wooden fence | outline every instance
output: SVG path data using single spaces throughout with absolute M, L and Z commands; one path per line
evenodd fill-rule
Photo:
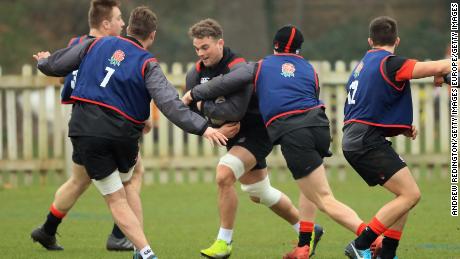
M 60 84 L 57 79 L 44 76 L 29 65 L 24 65 L 21 75 L 0 75 L 0 187 L 14 187 L 20 185 L 29 185 L 38 179 L 42 185 L 54 177 L 60 182 L 70 174 L 70 160 L 72 148 L 67 133 L 70 106 L 60 104 Z M 155 129 L 143 137 L 141 148 L 145 169 L 145 183 L 213 181 L 215 166 L 220 156 L 226 152 L 224 148 L 212 147 L 200 137 L 185 133 L 160 115 Z M 416 177 L 421 174 L 430 178 L 433 172 L 440 172 L 441 177 L 447 177 L 449 146 L 449 113 L 448 92 L 447 88 L 435 89 L 431 79 L 413 80 L 412 85 L 414 113 L 414 124 L 419 130 L 420 134 L 414 142 L 400 136 L 392 139 L 393 145 L 411 167 Z M 343 111 L 346 95 L 344 85 L 356 61 L 349 64 L 339 61 L 333 66 L 327 62 L 313 62 L 320 78 L 321 98 L 327 105 L 327 114 L 330 120 L 333 139 L 331 146 L 334 156 L 326 160 L 326 165 L 340 179 L 344 180 L 349 167 L 341 153 L 341 146 Z M 281 180 L 290 177 L 278 146 L 267 159 L 271 171 L 284 173 L 275 173 L 276 177 Z M 163 64 L 163 69 L 169 80 L 176 86 L 181 95 L 184 85 L 186 68 L 176 63 L 169 68 Z M 187 64 L 187 69 L 194 64 Z

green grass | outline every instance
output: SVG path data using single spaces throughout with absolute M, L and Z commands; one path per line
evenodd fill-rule
M 49 252 L 29 239 L 30 230 L 43 223 L 57 185 L 23 187 L 9 190 L 0 189 L 0 258 L 131 258 L 131 253 L 118 253 L 108 252 L 104 249 L 107 236 L 111 230 L 112 221 L 104 202 L 92 186 L 61 224 L 59 241 L 66 249 L 62 252 Z M 145 219 L 145 230 L 153 249 L 162 259 L 191 258 L 199 258 L 199 250 L 211 244 L 217 234 L 218 222 L 216 203 L 216 187 L 212 184 L 197 183 L 193 184 L 175 184 L 155 185 L 144 188 L 142 193 Z M 399 258 L 460 258 L 460 218 L 450 217 L 450 185 L 447 179 L 443 180 L 435 176 L 431 181 L 425 180 L 419 181 L 422 192 L 422 200 L 410 216 L 399 250 Z M 254 205 L 240 192 L 240 201 L 234 237 L 234 250 L 232 258 L 279 258 L 291 248 L 292 242 L 297 238 L 291 227 L 262 206 Z M 354 173 L 350 173 L 346 182 L 330 181 L 337 198 L 354 208 L 364 220 L 369 220 L 381 205 L 392 197 L 380 188 L 369 189 Z M 324 226 L 326 233 L 314 258 L 343 258 L 343 248 L 354 236 L 319 212 L 318 222 Z M 298 192 L 296 185 L 290 180 L 283 183 L 277 182 L 273 184 L 297 201 Z

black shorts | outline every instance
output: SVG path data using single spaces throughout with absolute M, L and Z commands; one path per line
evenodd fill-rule
M 240 146 L 246 149 L 253 154 L 256 159 L 257 163 L 251 170 L 262 169 L 267 168 L 266 157 L 269 155 L 273 148 L 273 146 L 270 140 L 266 129 L 264 125 L 258 125 L 251 128 L 242 124 L 240 130 L 235 137 L 231 138 L 227 143 L 227 150 L 229 150 L 234 146 Z
M 344 155 L 346 159 L 354 169 L 364 180 L 369 186 L 382 185 L 396 173 L 401 169 L 407 166 L 403 159 L 395 152 L 391 146 L 391 142 L 387 141 L 385 143 L 374 147 L 356 151 L 343 151 Z
M 281 150 L 289 169 L 296 180 L 306 176 L 321 165 L 323 162 L 323 158 L 332 155 L 329 150 L 331 138 L 329 127 L 305 127 L 296 129 L 285 134 L 280 137 L 278 142 L 281 146 Z
M 128 173 L 131 168 L 136 164 L 139 149 L 138 142 L 134 140 L 118 140 L 96 137 L 71 137 L 73 148 L 72 158 L 75 163 L 84 166 L 88 174 L 91 179 L 100 180 L 108 176 L 116 170 L 117 170 L 121 173 Z

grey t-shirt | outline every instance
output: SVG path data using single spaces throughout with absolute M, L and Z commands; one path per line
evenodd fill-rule
M 329 127 L 329 121 L 326 115 L 324 108 L 317 108 L 303 113 L 295 114 L 281 117 L 275 120 L 271 123 L 267 129 L 270 138 L 273 143 L 276 144 L 281 136 L 293 130 L 306 127 Z
M 385 138 L 384 133 L 384 129 L 377 127 L 360 123 L 351 123 L 344 126 L 343 131 L 343 138 L 342 147 L 343 151 L 355 151 L 372 148 L 376 146 L 384 144 L 388 142 Z

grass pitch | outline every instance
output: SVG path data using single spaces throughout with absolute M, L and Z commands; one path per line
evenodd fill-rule
M 112 220 L 106 206 L 94 187 L 90 188 L 60 225 L 58 240 L 65 250 L 61 252 L 48 252 L 38 244 L 32 242 L 29 236 L 32 229 L 43 223 L 57 187 L 56 183 L 45 186 L 20 187 L 16 189 L 0 189 L 0 258 L 131 258 L 131 252 L 109 252 L 105 250 L 105 241 L 112 228 Z M 155 252 L 163 259 L 200 258 L 199 250 L 211 244 L 216 236 L 219 225 L 216 204 L 216 186 L 210 183 L 194 183 L 192 184 L 156 184 L 144 188 L 142 193 L 146 233 Z M 422 191 L 422 199 L 410 216 L 400 246 L 398 254 L 399 258 L 460 258 L 460 218 L 450 216 L 450 181 L 434 176 L 431 180 L 423 179 L 418 182 Z M 239 192 L 240 199 L 234 236 L 234 250 L 231 258 L 243 259 L 256 258 L 281 258 L 284 253 L 290 250 L 294 241 L 297 237 L 290 225 L 274 215 L 265 207 L 253 204 L 243 193 Z M 355 173 L 349 172 L 345 183 L 332 179 L 330 182 L 336 197 L 356 210 L 363 219 L 368 221 L 381 205 L 392 197 L 380 188 L 369 188 Z M 318 212 L 318 223 L 324 226 L 326 233 L 318 248 L 316 258 L 344 258 L 343 249 L 355 236 Z M 297 202 L 298 191 L 294 182 L 290 179 L 286 182 L 272 182 L 275 186 L 290 196 L 293 201 Z

